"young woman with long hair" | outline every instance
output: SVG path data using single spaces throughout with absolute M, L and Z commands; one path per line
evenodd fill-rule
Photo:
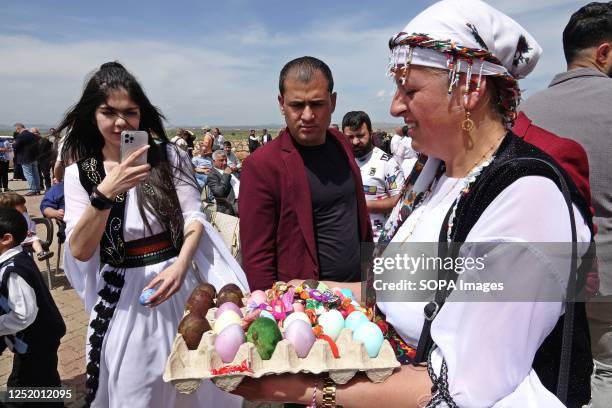
M 64 161 L 71 160 L 75 163 L 66 168 L 65 185 L 67 240 L 65 259 L 66 274 L 90 313 L 87 347 L 87 405 L 103 407 L 238 406 L 241 400 L 222 392 L 208 382 L 204 382 L 196 394 L 179 396 L 172 385 L 163 382 L 162 375 L 187 297 L 201 279 L 219 287 L 231 282 L 246 290 L 248 286 L 243 272 L 200 210 L 200 195 L 187 154 L 168 142 L 159 110 L 151 104 L 137 80 L 119 62 L 104 63 L 89 79 L 79 101 L 69 110 L 57 131 L 67 130 L 62 154 Z M 120 159 L 121 133 L 125 130 L 146 130 L 149 134 L 149 143 L 126 158 Z M 147 308 L 139 303 L 139 295 L 148 287 L 156 290 Z M 147 156 L 147 164 L 135 165 L 135 160 L 142 154 Z

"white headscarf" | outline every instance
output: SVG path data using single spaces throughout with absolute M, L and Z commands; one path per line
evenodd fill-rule
M 388 44 L 391 50 L 390 69 L 391 73 L 397 73 L 399 68 L 412 64 L 451 70 L 451 87 L 455 85 L 457 72 L 482 75 L 491 75 L 505 79 L 502 97 L 506 106 L 508 124 L 514 120 L 513 114 L 520 98 L 520 92 L 516 80 L 524 77 L 533 70 L 543 50 L 527 31 L 511 18 L 482 1 L 476 0 L 442 0 L 423 11 L 407 24 L 403 31 L 392 37 Z

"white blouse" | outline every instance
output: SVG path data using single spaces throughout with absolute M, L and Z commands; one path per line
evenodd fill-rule
M 447 364 L 449 393 L 459 406 L 474 407 L 542 407 L 563 406 L 559 400 L 542 385 L 532 366 L 534 355 L 545 338 L 553 329 L 564 310 L 563 302 L 448 302 L 440 310 L 431 327 L 431 335 L 437 347 L 432 354 L 432 362 L 435 372 L 439 375 L 443 357 Z M 483 213 L 466 238 L 466 242 L 572 242 L 568 210 L 562 194 L 553 181 L 543 177 L 529 176 L 517 180 L 499 194 Z M 445 216 L 464 185 L 463 180 L 442 176 L 427 199 L 415 210 L 398 231 L 391 242 L 436 242 Z M 402 303 L 382 302 L 377 304 L 406 343 L 417 345 L 423 324 L 423 302 Z M 545 292 L 558 291 L 558 299 L 564 298 L 569 269 L 568 264 L 566 274 L 546 273 L 528 277 L 533 297 Z M 574 205 L 578 242 L 590 242 L 590 231 L 578 209 Z M 518 272 L 508 269 L 509 274 Z

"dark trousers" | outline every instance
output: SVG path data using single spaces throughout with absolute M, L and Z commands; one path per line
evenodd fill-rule
M 12 371 L 7 381 L 7 387 L 61 387 L 60 377 L 57 368 L 59 342 L 56 346 L 40 348 L 34 347 L 25 354 L 14 354 L 13 365 Z M 7 403 L 6 407 L 65 407 L 62 402 L 44 403 Z
M 9 161 L 0 160 L 0 188 L 4 189 L 8 189 L 9 188 L 8 183 Z
M 24 180 L 26 180 L 25 179 L 22 168 L 20 163 L 16 163 L 14 162 L 13 170 L 14 176 L 13 174 L 13 179 Z
M 51 166 L 49 162 L 39 162 L 38 164 L 40 179 L 41 188 L 45 190 L 47 190 L 51 188 Z

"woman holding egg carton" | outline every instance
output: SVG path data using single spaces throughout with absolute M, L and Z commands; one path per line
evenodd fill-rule
M 193 395 L 179 395 L 174 387 L 161 379 L 187 298 L 200 279 L 219 287 L 231 282 L 248 291 L 246 277 L 200 209 L 200 193 L 192 172 L 189 157 L 167 140 L 160 111 L 151 104 L 137 80 L 118 62 L 110 62 L 102 65 L 88 80 L 81 98 L 67 114 L 57 131 L 67 130 L 63 154 L 75 163 L 66 169 L 65 190 L 67 235 L 64 265 L 67 277 L 90 313 L 87 347 L 86 405 L 96 407 L 181 407 L 186 406 L 219 407 L 241 406 L 241 398 L 224 393 L 207 381 Z M 143 130 L 149 132 L 147 144 L 126 157 L 120 158 L 123 131 Z M 192 269 L 192 262 L 199 266 L 197 272 Z M 135 164 L 145 155 L 144 164 Z
M 590 242 L 593 234 L 591 215 L 585 201 L 570 178 L 548 154 L 521 140 L 511 130 L 520 96 L 518 81 L 532 70 L 542 51 L 535 41 L 518 23 L 489 5 L 477 0 L 442 0 L 423 11 L 388 42 L 391 50 L 390 70 L 397 87 L 391 106 L 391 115 L 403 118 L 409 129 L 413 148 L 421 155 L 381 236 L 382 243 L 439 242 L 516 243 L 557 242 Z M 406 343 L 416 346 L 426 327 L 430 327 L 430 346 L 421 365 L 404 365 L 382 383 L 374 383 L 360 375 L 342 386 L 308 374 L 273 376 L 242 382 L 236 392 L 251 400 L 281 401 L 322 406 L 367 407 L 378 406 L 393 407 L 436 406 L 551 407 L 580 406 L 589 402 L 588 367 L 591 361 L 585 315 L 576 307 L 569 391 L 565 398 L 562 383 L 556 396 L 560 354 L 560 342 L 563 323 L 565 292 L 572 268 L 569 261 L 549 270 L 550 258 L 539 256 L 537 265 L 526 267 L 525 276 L 518 266 L 524 259 L 513 259 L 515 267 L 502 263 L 487 263 L 487 271 L 504 268 L 507 281 L 523 279 L 521 288 L 535 296 L 531 301 L 498 301 L 493 293 L 489 302 L 448 301 L 424 318 L 424 302 L 380 302 L 376 304 Z M 556 294 L 555 301 L 534 301 L 543 292 Z M 565 182 L 570 194 L 560 190 Z M 549 357 L 538 359 L 536 353 Z M 477 195 L 479 202 L 469 200 Z M 584 255 L 584 245 L 578 255 Z

